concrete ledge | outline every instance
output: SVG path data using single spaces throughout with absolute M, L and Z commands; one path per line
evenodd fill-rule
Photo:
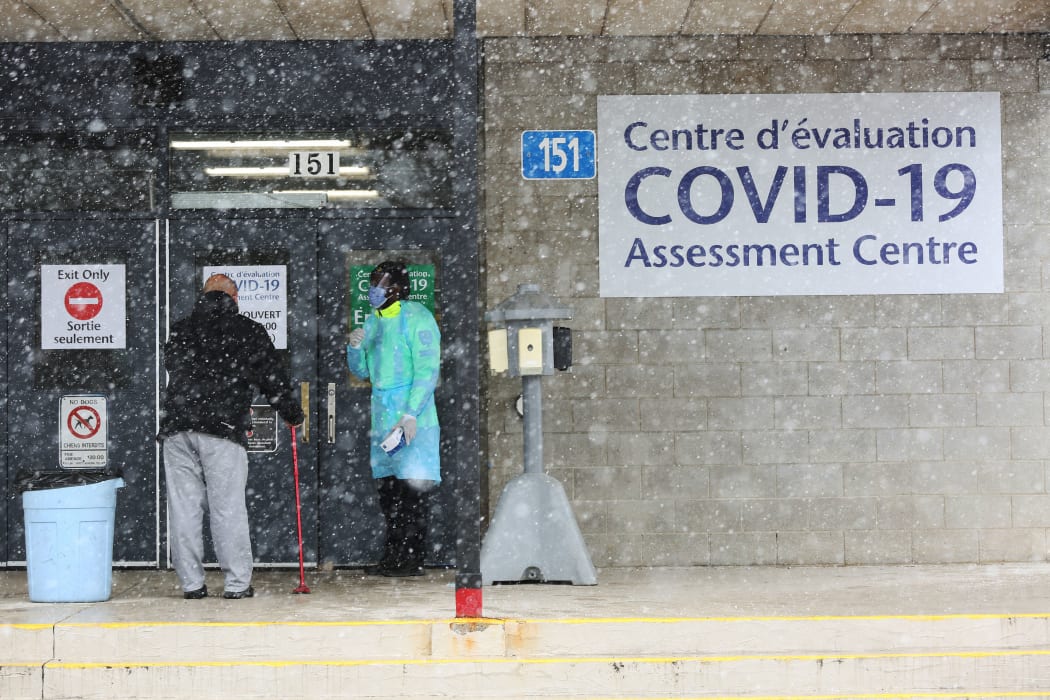
M 490 657 L 503 657 L 507 655 L 507 622 L 500 620 L 476 619 L 444 622 L 437 622 L 432 625 L 432 643 L 431 648 L 432 656 L 437 659 L 464 659 Z
M 38 667 L 43 662 L 54 658 L 54 637 L 53 624 L 47 623 L 31 624 L 0 624 L 0 665 L 4 665 L 9 662 L 37 662 Z M 1 692 L 0 698 L 5 697 Z
M 1050 649 L 994 652 L 843 654 L 780 656 L 640 657 L 602 657 L 563 659 L 447 661 L 361 661 L 301 663 L 272 662 L 176 664 L 47 664 L 44 677 L 43 699 L 77 697 L 83 700 L 154 697 L 177 698 L 223 697 L 228 698 L 417 698 L 436 697 L 487 698 L 567 697 L 612 698 L 792 696 L 913 697 L 935 694 L 939 697 L 1032 697 L 1050 686 Z
M 1021 615 L 861 616 L 766 617 L 679 619 L 669 618 L 546 620 L 507 622 L 507 655 L 515 657 L 550 656 L 576 656 L 582 653 L 639 655 L 722 654 L 729 652 L 796 654 L 823 653 L 830 649 L 843 653 L 867 653 L 890 650 L 936 649 L 942 651 L 962 651 L 972 649 L 1006 649 L 1050 647 L 1050 614 Z
M 43 693 L 43 682 L 44 674 L 41 663 L 1 663 L 0 668 L 0 698 L 7 700 L 20 700 L 27 699 L 38 700 L 45 697 Z
M 315 661 L 529 659 L 604 656 L 673 656 L 739 653 L 792 655 L 837 653 L 859 654 L 898 650 L 936 650 L 940 652 L 1050 648 L 1050 613 L 1009 615 L 818 616 L 695 618 L 619 618 L 536 620 L 501 620 L 497 619 L 346 622 L 183 622 L 61 623 L 46 631 L 48 640 L 34 634 L 34 650 L 16 661 L 87 663 L 280 662 Z
M 280 659 L 289 662 L 323 659 L 411 659 L 431 657 L 432 623 L 428 621 L 320 622 L 173 622 L 71 623 L 56 625 L 54 635 L 54 660 L 81 663 L 106 663 L 132 660 L 136 662 L 233 662 Z

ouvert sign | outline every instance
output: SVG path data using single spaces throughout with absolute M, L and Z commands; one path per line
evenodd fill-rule
M 641 297 L 742 295 L 995 293 L 1003 290 L 1002 189 L 999 93 L 615 96 L 598 97 L 600 295 Z

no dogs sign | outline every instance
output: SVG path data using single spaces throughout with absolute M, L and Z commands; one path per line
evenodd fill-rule
M 97 395 L 72 395 L 60 397 L 59 425 L 60 467 L 72 469 L 105 467 L 108 463 L 108 440 L 107 436 L 108 414 L 106 397 Z

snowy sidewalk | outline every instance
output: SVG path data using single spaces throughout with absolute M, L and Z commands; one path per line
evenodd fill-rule
M 913 615 L 1050 613 L 1050 564 L 912 566 L 617 568 L 599 570 L 598 586 L 527 584 L 489 586 L 483 589 L 484 617 L 520 619 L 592 618 Z M 324 572 L 306 571 L 311 595 L 292 595 L 298 583 L 298 570 L 255 569 L 256 598 L 248 601 L 225 601 L 216 595 L 203 601 L 183 601 L 173 571 L 114 570 L 112 598 L 107 602 L 54 604 L 29 602 L 25 570 L 0 571 L 0 622 L 9 624 L 67 621 L 73 616 L 115 622 L 139 620 L 250 620 L 312 619 L 317 621 L 350 620 L 427 620 L 453 618 L 455 614 L 453 570 L 429 570 L 425 577 L 402 579 L 364 576 L 359 569 Z M 222 591 L 221 573 L 209 570 L 208 585 L 213 594 Z

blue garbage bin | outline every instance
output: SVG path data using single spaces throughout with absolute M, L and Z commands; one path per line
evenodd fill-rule
M 124 486 L 124 480 L 118 477 L 87 484 L 25 491 L 21 495 L 24 510 L 29 599 L 35 602 L 94 602 L 109 600 L 112 583 L 112 557 L 117 489 Z

